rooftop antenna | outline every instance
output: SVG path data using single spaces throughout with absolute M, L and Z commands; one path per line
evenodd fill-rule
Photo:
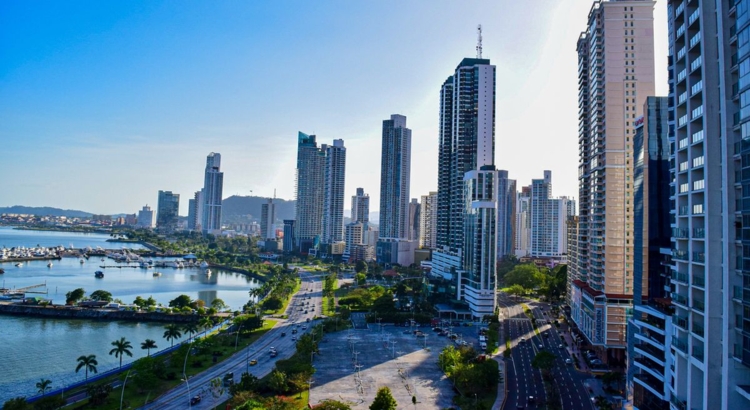
M 481 24 L 477 26 L 477 28 L 478 40 L 476 49 L 477 53 L 477 58 L 480 59 L 482 58 L 482 28 Z
M 273 198 L 275 201 L 276 197 L 276 189 L 274 189 L 274 196 Z

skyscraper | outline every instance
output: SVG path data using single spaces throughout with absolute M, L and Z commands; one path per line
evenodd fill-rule
M 408 209 L 408 230 L 409 234 L 408 239 L 415 242 L 420 243 L 420 205 L 417 198 L 412 198 L 409 204 Z
M 203 191 L 202 189 L 195 192 L 193 199 L 195 206 L 194 212 L 192 216 L 188 215 L 188 227 L 193 226 L 192 230 L 199 232 L 203 232 L 203 211 L 205 208 Z
M 529 256 L 531 247 L 531 200 L 530 196 L 531 190 L 531 186 L 526 186 L 517 194 L 516 211 L 516 237 L 514 254 L 518 257 L 524 257 Z
M 437 200 L 438 194 L 435 190 L 426 195 L 421 196 L 420 223 L 420 229 L 421 235 L 419 244 L 420 248 L 434 249 L 436 245 L 437 227 Z
M 322 233 L 322 219 L 324 211 L 325 173 L 325 153 L 317 145 L 315 135 L 309 135 L 299 132 L 298 137 L 298 148 L 296 178 L 296 203 L 295 244 L 300 251 L 305 253 L 319 241 Z
M 147 204 L 138 213 L 137 226 L 145 228 L 152 228 L 154 225 L 154 215 L 152 210 Z
M 498 209 L 497 232 L 497 259 L 500 260 L 508 255 L 512 255 L 515 247 L 516 215 L 516 180 L 509 179 L 507 170 L 497 170 L 498 180 L 497 201 Z
M 160 190 L 158 194 L 157 217 L 157 227 L 161 232 L 170 233 L 176 230 L 178 221 L 179 203 L 179 194 L 174 194 L 170 191 L 162 191 Z
M 479 228 L 489 221 L 488 217 L 477 219 L 479 214 L 485 215 L 489 212 L 484 207 L 487 201 L 466 200 L 466 187 L 489 187 L 487 181 L 472 180 L 492 176 L 494 183 L 491 196 L 497 212 L 497 173 L 494 169 L 495 141 L 494 137 L 495 89 L 495 66 L 491 65 L 489 59 L 477 58 L 464 58 L 453 73 L 443 84 L 440 93 L 440 122 L 438 172 L 437 248 L 432 255 L 432 274 L 455 283 L 456 293 L 453 297 L 460 300 L 466 295 L 472 300 L 462 299 L 468 304 L 473 316 L 480 318 L 487 307 L 486 303 L 496 303 L 490 300 L 478 299 L 489 286 L 495 286 L 494 271 L 485 270 L 488 261 L 497 259 L 497 237 L 495 231 L 491 236 L 492 241 L 491 255 L 484 254 L 487 250 L 486 244 L 468 241 L 467 236 L 477 234 Z M 485 230 L 480 233 L 484 240 L 490 239 Z M 470 218 L 467 226 L 463 221 L 466 214 Z M 469 205 L 481 207 L 469 209 Z M 496 224 L 496 214 L 492 223 Z M 451 286 L 444 288 L 450 291 Z
M 191 231 L 195 230 L 196 224 L 196 209 L 197 211 L 196 201 L 194 198 L 190 198 L 189 201 L 188 206 L 187 229 Z
M 268 198 L 267 203 L 261 204 L 261 219 L 260 223 L 261 237 L 263 239 L 276 239 L 275 227 L 274 226 L 276 218 L 276 208 L 272 198 Z
M 579 99 L 579 191 L 580 204 L 577 271 L 568 270 L 574 278 L 571 291 L 571 317 L 603 361 L 615 366 L 625 364 L 626 324 L 632 304 L 633 286 L 633 225 L 632 142 L 635 119 L 641 115 L 646 97 L 654 94 L 654 75 L 653 0 L 611 1 L 596 0 L 590 10 L 586 29 L 577 40 Z
M 212 152 L 207 156 L 204 180 L 203 195 L 203 207 L 201 217 L 203 233 L 208 233 L 217 234 L 221 232 L 221 214 L 223 186 L 223 172 L 220 171 L 221 159 L 221 154 Z
M 406 116 L 394 114 L 390 119 L 383 121 L 382 137 L 380 204 L 380 217 L 379 221 L 381 238 L 396 239 L 409 239 L 409 216 L 411 145 L 411 130 L 406 127 Z
M 317 249 L 320 244 L 330 244 L 343 241 L 343 212 L 346 154 L 343 139 L 333 140 L 333 145 L 322 144 L 318 147 L 315 135 L 309 135 L 299 132 L 296 177 L 296 206 L 295 245 L 300 252 L 307 253 L 313 248 Z
M 675 123 L 670 132 L 670 143 L 674 150 L 671 160 L 673 215 L 671 293 L 672 318 L 671 347 L 666 348 L 671 380 L 665 380 L 672 409 L 695 408 L 740 409 L 750 406 L 750 264 L 750 175 L 748 171 L 750 152 L 749 70 L 750 66 L 748 14 L 749 1 L 668 0 L 667 5 L 669 44 L 669 110 Z
M 409 266 L 413 261 L 413 251 L 416 246 L 410 240 L 411 232 L 409 214 L 411 158 L 411 130 L 406 127 L 406 116 L 395 114 L 389 120 L 383 120 L 382 133 L 381 174 L 379 221 L 380 229 L 380 238 L 377 245 L 376 253 L 378 262 L 387 264 L 396 263 Z
M 344 241 L 343 224 L 344 198 L 346 159 L 346 150 L 343 139 L 335 139 L 332 145 L 322 144 L 321 149 L 325 155 L 325 168 L 324 172 L 325 178 L 323 223 L 322 242 L 326 244 L 331 244 Z
M 356 195 L 352 196 L 351 215 L 351 220 L 353 223 L 360 222 L 365 223 L 369 222 L 369 195 L 365 193 L 363 188 L 356 188 Z
M 568 216 L 574 215 L 575 207 L 567 197 L 552 198 L 552 171 L 545 170 L 543 179 L 536 179 L 532 180 L 530 200 L 530 255 L 534 257 L 549 257 L 562 259 L 567 253 L 567 228 Z
M 667 392 L 668 368 L 666 361 L 666 352 L 669 348 L 667 331 L 670 325 L 672 310 L 668 292 L 670 281 L 671 238 L 670 216 L 671 208 L 669 187 L 671 183 L 669 159 L 670 155 L 668 105 L 668 97 L 647 97 L 644 109 L 644 116 L 635 120 L 634 152 L 634 307 L 633 316 L 629 324 L 628 345 L 628 380 L 633 390 L 634 408 L 668 407 Z

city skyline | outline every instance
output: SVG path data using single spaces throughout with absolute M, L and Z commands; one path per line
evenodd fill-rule
M 22 168 L 21 177 L 7 182 L 13 197 L 4 197 L 0 205 L 52 206 L 108 214 L 137 211 L 145 203 L 155 203 L 157 191 L 167 189 L 190 198 L 201 170 L 190 166 L 211 151 L 229 153 L 222 167 L 225 174 L 225 198 L 233 195 L 270 197 L 278 187 L 278 198 L 294 198 L 294 137 L 297 129 L 306 129 L 331 139 L 345 139 L 353 162 L 347 167 L 346 196 L 363 186 L 379 204 L 377 185 L 380 120 L 395 111 L 409 116 L 414 140 L 412 197 L 423 195 L 437 188 L 438 84 L 459 59 L 475 56 L 476 24 L 483 23 L 484 54 L 498 61 L 497 139 L 495 162 L 524 186 L 544 168 L 558 175 L 557 194 L 577 197 L 575 100 L 577 91 L 567 80 L 578 64 L 569 49 L 590 7 L 589 1 L 530 2 L 536 13 L 525 13 L 530 3 L 504 2 L 430 7 L 424 2 L 403 5 L 401 14 L 376 25 L 356 15 L 381 15 L 389 12 L 388 4 L 356 4 L 335 12 L 329 2 L 316 10 L 302 3 L 297 8 L 270 5 L 210 6 L 197 3 L 176 12 L 164 4 L 99 5 L 58 8 L 53 2 L 42 11 L 11 2 L 0 5 L 0 39 L 14 39 L 3 42 L 0 66 L 0 94 L 14 96 L 0 101 L 0 132 L 9 160 L 0 165 L 0 173 Z M 665 0 L 656 4 L 657 74 L 657 95 L 666 95 Z M 307 30 L 302 41 L 296 25 L 312 14 L 351 35 L 333 35 L 325 30 Z M 377 55 L 380 48 L 416 62 L 392 72 Z M 397 40 L 387 27 L 415 20 L 422 29 Z M 49 175 L 84 177 L 87 183 L 72 191 Z M 273 90 L 249 77 L 289 78 L 289 83 Z M 273 17 L 272 22 L 249 29 L 240 26 L 241 18 Z M 310 58 L 320 59 L 320 68 L 307 68 L 303 74 L 289 69 Z M 328 72 L 334 63 L 356 73 L 333 79 Z M 96 195 L 106 183 L 125 187 L 111 195 Z M 518 152 L 528 152 L 541 165 L 531 167 Z M 276 74 L 256 63 L 274 58 Z M 543 142 L 554 143 L 556 150 L 534 151 Z M 350 41 L 361 41 L 369 51 L 353 50 Z M 328 57 L 346 52 L 354 63 Z M 211 22 L 219 19 L 228 22 L 220 30 Z M 518 38 L 507 33 L 522 30 L 529 34 Z M 180 215 L 187 215 L 187 200 L 181 204 Z M 390 46 L 395 40 L 405 45 L 400 50 Z M 417 52 L 423 49 L 441 50 L 427 55 Z M 59 16 L 76 13 L 75 18 L 60 20 Z M 543 111 L 547 121 L 533 121 Z M 318 105 L 303 94 L 315 95 Z M 136 47 L 135 39 L 149 39 Z M 537 125 L 529 135 L 528 123 Z M 342 12 L 351 17 L 342 23 Z M 441 26 L 439 37 L 432 26 Z

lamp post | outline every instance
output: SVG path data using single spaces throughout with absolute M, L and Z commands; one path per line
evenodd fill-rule
M 238 340 L 240 333 L 242 325 L 242 323 L 239 324 L 241 325 L 239 325 L 236 337 L 235 347 L 235 351 L 237 350 L 238 342 Z
M 313 382 L 313 379 L 311 378 L 309 379 L 308 380 L 308 408 L 310 404 L 310 400 L 311 386 Z
M 124 392 L 125 386 L 131 370 L 128 370 L 128 371 L 124 380 L 121 395 L 120 406 L 120 410 L 122 410 L 123 404 Z
M 190 400 L 191 396 L 188 378 L 186 374 L 186 365 L 187 359 L 191 349 L 192 341 L 190 341 L 185 357 L 183 367 L 183 374 L 184 380 L 186 384 L 188 392 L 188 396 L 189 406 L 191 409 L 192 405 L 191 403 L 190 405 Z

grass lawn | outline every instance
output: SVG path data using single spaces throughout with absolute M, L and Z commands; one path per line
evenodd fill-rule
M 163 394 L 170 389 L 182 383 L 182 368 L 184 357 L 175 357 L 176 360 L 170 360 L 171 364 L 166 365 L 167 373 L 174 372 L 176 376 L 174 380 L 159 380 L 152 390 L 141 392 L 131 383 L 125 383 L 122 409 L 134 409 L 144 405 L 147 401 L 152 400 Z M 235 335 L 215 335 L 211 336 L 217 344 L 212 350 L 218 351 L 222 353 L 217 359 L 217 364 L 231 357 L 234 353 L 251 344 L 276 325 L 276 321 L 267 319 L 261 328 L 253 331 L 248 335 L 241 335 L 235 351 Z M 214 365 L 210 355 L 199 355 L 189 357 L 186 372 L 189 377 L 197 374 Z M 120 409 L 120 396 L 123 391 L 121 387 L 113 390 L 109 395 L 107 403 L 95 408 L 106 410 L 110 409 L 115 410 Z M 97 383 L 106 382 L 110 383 L 125 378 L 125 374 L 112 376 Z M 87 399 L 83 402 L 71 405 L 66 408 L 80 409 L 89 408 Z M 199 366 L 190 365 L 197 359 L 203 363 Z

